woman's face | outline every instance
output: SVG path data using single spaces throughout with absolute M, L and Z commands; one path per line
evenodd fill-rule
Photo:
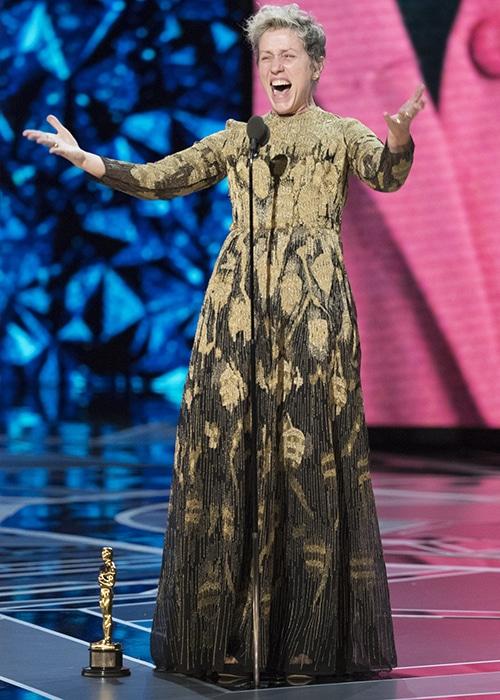
M 305 49 L 302 41 L 294 31 L 289 29 L 269 29 L 261 37 L 258 48 L 258 67 L 260 80 L 272 106 L 272 111 L 281 115 L 291 115 L 303 110 L 308 106 L 314 103 L 312 96 L 313 86 L 313 75 L 319 77 L 320 67 L 317 71 L 313 68 L 311 60 Z

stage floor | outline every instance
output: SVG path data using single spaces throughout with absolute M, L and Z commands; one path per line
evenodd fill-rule
M 500 460 L 489 454 L 465 461 L 374 453 L 372 474 L 390 582 L 399 666 L 382 680 L 247 691 L 231 691 L 177 675 L 154 676 L 149 650 L 149 633 L 160 563 L 173 451 L 175 416 L 156 411 L 163 419 L 151 422 L 151 413 L 141 411 L 126 421 L 71 418 L 50 422 L 34 410 L 20 407 L 3 416 L 4 434 L 0 436 L 0 545 L 0 698 L 51 698 L 96 700 L 181 699 L 216 697 L 229 692 L 244 699 L 262 695 L 309 700 L 361 698 L 365 700 L 500 696 Z M 81 677 L 80 671 L 88 662 L 88 642 L 102 637 L 96 578 L 100 563 L 100 547 L 112 545 L 119 576 L 115 591 L 114 638 L 123 644 L 131 677 L 106 681 Z

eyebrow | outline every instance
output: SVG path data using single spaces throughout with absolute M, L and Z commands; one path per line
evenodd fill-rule
M 286 48 L 288 49 L 284 49 L 277 52 L 278 54 L 290 52 L 296 52 L 297 50 L 298 49 L 290 48 Z M 274 53 L 270 50 L 261 50 L 260 53 L 263 54 L 271 54 Z

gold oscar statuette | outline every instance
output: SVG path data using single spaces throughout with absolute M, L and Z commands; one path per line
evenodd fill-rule
M 130 675 L 130 669 L 122 667 L 123 655 L 121 644 L 112 642 L 112 615 L 113 591 L 116 580 L 116 568 L 113 558 L 113 551 L 111 547 L 103 547 L 101 553 L 103 564 L 100 569 L 98 580 L 100 591 L 99 604 L 102 614 L 102 623 L 103 637 L 100 641 L 92 642 L 89 647 L 90 657 L 89 666 L 82 669 L 82 675 L 101 678 L 107 678 Z

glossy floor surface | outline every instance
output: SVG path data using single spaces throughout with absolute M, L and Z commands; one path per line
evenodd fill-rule
M 500 696 L 500 460 L 490 453 L 463 460 L 373 453 L 372 474 L 389 575 L 399 667 L 380 680 L 324 684 L 306 687 L 232 691 L 178 675 L 155 676 L 149 653 L 149 633 L 160 563 L 172 464 L 175 416 L 155 401 L 153 410 L 140 410 L 119 420 L 86 415 L 48 422 L 35 410 L 21 407 L 3 414 L 0 450 L 0 698 L 140 699 L 213 697 L 229 693 L 246 698 L 258 696 L 286 698 L 361 698 L 365 700 Z M 112 545 L 118 570 L 114 609 L 114 639 L 122 643 L 131 677 L 105 681 L 81 677 L 80 669 L 88 664 L 88 642 L 102 638 L 96 579 L 103 545 Z

